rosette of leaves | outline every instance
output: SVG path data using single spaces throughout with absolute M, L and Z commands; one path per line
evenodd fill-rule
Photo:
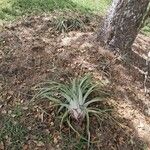
M 98 84 L 94 84 L 93 85 L 92 80 L 90 75 L 85 75 L 84 77 L 80 78 L 73 79 L 70 84 L 64 84 L 56 82 L 51 81 L 47 82 L 44 83 L 42 87 L 38 88 L 39 91 L 35 98 L 46 99 L 54 103 L 54 106 L 60 107 L 58 109 L 58 115 L 60 112 L 61 116 L 61 118 L 60 127 L 66 121 L 71 129 L 77 133 L 78 135 L 79 133 L 71 124 L 70 118 L 71 118 L 76 121 L 79 125 L 83 123 L 83 121 L 86 122 L 86 131 L 88 139 L 88 145 L 90 142 L 90 116 L 93 115 L 97 117 L 99 120 L 101 114 L 104 112 L 109 111 L 105 109 L 104 110 L 94 107 L 93 104 L 97 102 L 103 101 L 104 99 L 100 97 L 97 97 L 91 98 L 92 93 L 96 91 Z

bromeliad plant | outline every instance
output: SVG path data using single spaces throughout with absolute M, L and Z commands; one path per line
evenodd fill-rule
M 97 84 L 92 84 L 91 76 L 89 75 L 87 75 L 83 77 L 78 79 L 74 79 L 70 84 L 64 84 L 51 81 L 47 82 L 46 83 L 44 87 L 39 88 L 39 90 L 40 90 L 36 96 L 37 97 L 39 97 L 43 99 L 47 99 L 54 103 L 56 105 L 54 106 L 59 106 L 58 113 L 64 114 L 61 117 L 61 126 L 64 121 L 67 121 L 68 125 L 77 133 L 79 134 L 77 130 L 71 125 L 70 118 L 71 118 L 75 119 L 80 125 L 85 119 L 86 125 L 86 129 L 88 137 L 88 144 L 90 141 L 90 117 L 91 115 L 95 115 L 96 117 L 100 118 L 99 115 L 108 110 L 103 110 L 93 107 L 92 106 L 93 103 L 102 101 L 104 99 L 99 97 L 91 98 L 90 98 L 92 93 L 96 90 Z
M 61 18 L 56 18 L 58 19 L 54 20 L 54 25 L 53 23 L 54 29 L 55 29 L 61 33 L 63 33 L 75 30 L 82 30 L 84 27 L 84 22 L 80 19 L 75 18 L 71 18 L 59 17 Z

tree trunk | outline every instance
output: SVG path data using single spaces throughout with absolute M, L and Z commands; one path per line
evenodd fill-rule
M 148 8 L 150 1 L 150 0 L 113 0 L 112 6 L 110 7 L 108 15 L 107 15 L 102 27 L 101 31 L 98 34 L 98 40 L 100 40 L 106 44 L 109 48 L 118 49 L 124 51 L 131 49 L 131 47 L 145 19 Z

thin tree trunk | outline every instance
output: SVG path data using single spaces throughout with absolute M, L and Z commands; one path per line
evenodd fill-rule
M 125 51 L 131 49 L 131 47 L 140 29 L 144 19 L 145 19 L 148 8 L 150 1 L 150 0 L 113 0 L 113 2 L 108 14 L 104 22 L 101 30 L 98 34 L 98 40 L 100 40 L 104 42 L 105 44 L 111 48 L 115 49 L 119 49 Z

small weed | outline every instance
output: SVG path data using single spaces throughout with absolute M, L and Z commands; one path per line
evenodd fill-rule
M 68 9 L 74 11 L 87 12 L 86 8 L 85 8 L 82 6 L 80 6 L 72 1 L 73 0 L 10 0 L 12 1 L 6 0 L 2 0 L 2 2 L 0 2 L 0 19 L 3 20 L 8 21 L 6 20 L 11 20 L 17 17 L 18 16 L 22 16 L 28 14 L 38 13 L 43 12 L 48 12 L 56 10 L 64 10 Z
M 70 18 L 60 17 L 62 18 L 58 18 L 58 19 L 54 21 L 54 26 L 53 24 L 54 28 L 55 29 L 61 33 L 67 32 L 75 30 L 82 30 L 84 27 L 84 22 L 82 20 L 75 18 Z

